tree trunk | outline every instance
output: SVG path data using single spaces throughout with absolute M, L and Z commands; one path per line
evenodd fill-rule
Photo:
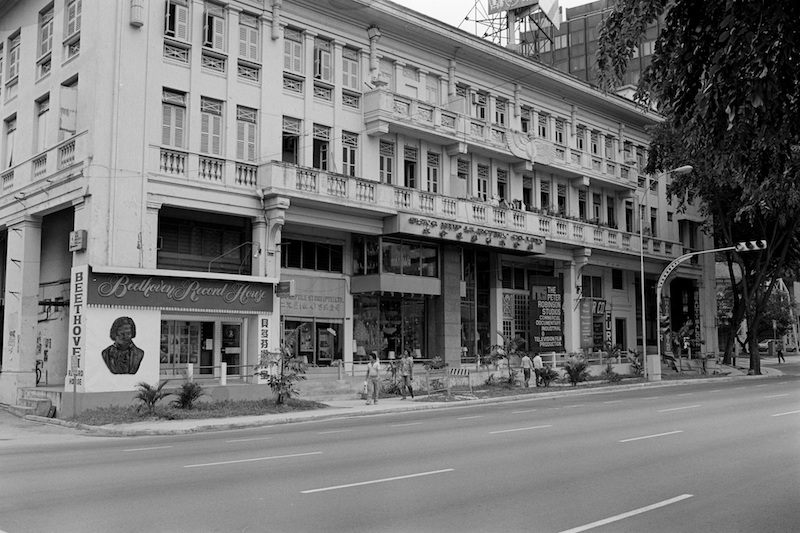
M 758 347 L 758 339 L 756 335 L 749 334 L 749 338 L 750 362 L 748 374 L 761 375 L 760 359 L 760 355 Z

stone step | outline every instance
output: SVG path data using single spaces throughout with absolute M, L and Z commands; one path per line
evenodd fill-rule
M 5 410 L 14 415 L 21 418 L 27 415 L 32 415 L 36 414 L 34 408 L 29 406 L 17 405 L 10 404 L 4 406 Z
M 55 410 L 50 399 L 46 398 L 35 398 L 26 396 L 19 400 L 21 406 L 29 408 L 33 410 L 32 414 L 39 416 L 52 418 L 55 414 Z

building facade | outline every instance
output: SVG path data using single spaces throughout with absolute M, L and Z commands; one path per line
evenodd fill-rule
M 374 350 L 387 359 L 408 349 L 419 361 L 439 357 L 452 365 L 473 364 L 504 338 L 522 337 L 530 351 L 562 353 L 620 348 L 656 351 L 655 287 L 659 274 L 672 259 L 706 244 L 696 216 L 679 212 L 665 193 L 669 176 L 641 175 L 648 139 L 645 129 L 660 117 L 564 73 L 385 0 L 247 0 L 223 2 L 115 0 L 27 1 L 7 2 L 2 12 L 0 101 L 1 143 L 0 249 L 3 285 L 1 403 L 14 403 L 26 389 L 53 385 L 75 395 L 83 406 L 129 397 L 135 385 L 192 372 L 195 376 L 248 382 L 284 344 L 313 365 L 351 368 Z M 710 352 L 716 350 L 713 268 L 705 269 L 702 260 L 682 267 L 668 289 L 672 321 L 693 319 Z

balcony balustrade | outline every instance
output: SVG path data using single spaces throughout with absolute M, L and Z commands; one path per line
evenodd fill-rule
M 52 181 L 60 175 L 68 174 L 77 165 L 82 165 L 86 152 L 86 144 L 87 136 L 84 132 L 63 141 L 27 160 L 23 161 L 4 171 L 0 176 L 2 183 L 2 192 L 6 193 L 22 189 L 27 185 L 47 179 Z

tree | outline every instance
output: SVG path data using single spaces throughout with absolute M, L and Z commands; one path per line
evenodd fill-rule
M 650 22 L 664 15 L 663 31 L 658 35 L 650 64 L 643 72 L 634 98 L 644 106 L 655 107 L 665 119 L 653 129 L 647 171 L 653 172 L 691 163 L 695 171 L 675 178 L 668 191 L 685 202 L 699 199 L 718 247 L 730 246 L 741 240 L 767 239 L 768 249 L 757 253 L 727 253 L 729 268 L 736 262 L 742 269 L 741 282 L 735 286 L 732 322 L 747 319 L 751 372 L 761 374 L 756 337 L 776 278 L 796 266 L 800 217 L 800 77 L 800 2 L 789 0 L 618 0 L 602 27 L 599 40 L 598 61 L 601 87 L 609 91 L 619 83 Z

